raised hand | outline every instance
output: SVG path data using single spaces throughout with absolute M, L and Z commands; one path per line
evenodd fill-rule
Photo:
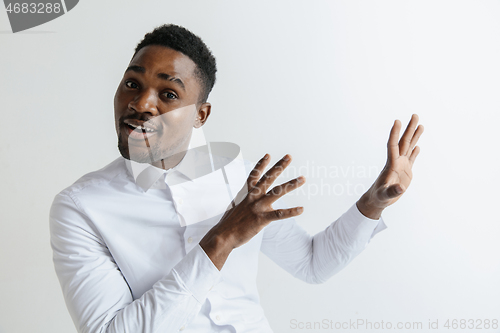
M 378 219 L 385 208 L 397 201 L 410 185 L 412 178 L 412 167 L 421 149 L 416 145 L 424 130 L 423 125 L 418 125 L 418 115 L 413 114 L 409 123 L 399 142 L 398 141 L 401 125 L 400 121 L 396 120 L 391 130 L 387 146 L 388 150 L 386 165 L 374 183 L 370 188 L 360 199 L 357 203 L 357 207 L 363 215 L 373 219 Z
M 267 153 L 256 165 L 249 176 L 243 192 L 248 192 L 242 200 L 237 200 L 238 204 L 226 212 L 219 222 L 208 232 L 200 242 L 200 245 L 216 267 L 220 270 L 231 251 L 247 242 L 272 221 L 293 217 L 301 214 L 303 210 L 302 206 L 286 209 L 273 209 L 272 204 L 283 195 L 305 184 L 305 178 L 301 176 L 268 190 L 276 179 L 291 162 L 291 157 L 287 154 L 261 177 L 270 159 Z

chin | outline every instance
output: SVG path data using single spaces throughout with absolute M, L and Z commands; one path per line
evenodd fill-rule
M 148 153 L 146 149 L 142 149 L 144 150 L 142 152 L 137 149 L 133 149 L 133 151 L 131 155 L 128 146 L 118 145 L 118 148 L 121 155 L 126 159 L 134 161 L 140 163 L 151 163 L 153 162 L 150 154 Z M 154 160 L 154 155 L 153 158 Z
M 126 159 L 141 163 L 150 163 L 159 162 L 163 160 L 182 158 L 186 150 L 181 148 L 183 146 L 184 140 L 180 140 L 168 146 L 166 140 L 157 141 L 150 147 L 146 146 L 146 141 L 140 143 L 136 142 L 132 145 L 129 144 L 129 137 L 118 136 L 118 148 L 122 156 Z
M 135 146 L 130 149 L 129 146 L 118 143 L 118 148 L 121 155 L 126 159 L 140 163 L 150 163 L 158 162 L 162 160 L 166 160 L 180 153 L 175 153 L 171 150 L 159 149 L 145 147 L 135 147 Z

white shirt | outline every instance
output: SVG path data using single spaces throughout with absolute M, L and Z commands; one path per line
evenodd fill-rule
M 193 177 L 185 166 L 186 157 L 176 168 L 167 171 L 147 165 L 140 165 L 120 157 L 102 169 L 85 175 L 55 197 L 50 214 L 50 231 L 54 265 L 69 312 L 79 332 L 142 332 L 146 333 L 175 332 L 272 332 L 259 301 L 256 279 L 259 250 L 292 275 L 309 283 L 322 283 L 344 267 L 363 250 L 374 235 L 386 227 L 382 219 L 374 220 L 367 218 L 360 213 L 355 204 L 335 222 L 313 237 L 308 234 L 291 219 L 272 222 L 247 243 L 233 250 L 220 272 L 198 244 L 208 230 L 218 222 L 237 191 L 236 187 L 227 185 L 227 178 L 238 178 L 236 170 L 241 170 L 241 160 L 236 159 L 225 168 L 226 175 L 222 174 L 220 169 L 203 177 Z M 245 169 L 248 175 L 253 166 L 245 162 Z M 278 199 L 273 208 L 282 208 L 283 204 Z

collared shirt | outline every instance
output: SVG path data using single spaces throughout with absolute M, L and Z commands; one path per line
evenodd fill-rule
M 363 250 L 374 235 L 385 228 L 383 220 L 372 220 L 362 215 L 354 204 L 350 209 L 323 231 L 312 237 L 291 219 L 272 222 L 248 242 L 232 251 L 221 270 L 217 269 L 198 243 L 218 221 L 235 196 L 253 166 L 239 159 L 208 173 L 200 170 L 211 166 L 206 165 L 193 171 L 186 156 L 178 166 L 167 171 L 147 165 L 138 165 L 120 157 L 102 169 L 85 175 L 55 197 L 50 214 L 50 231 L 54 265 L 69 312 L 79 332 L 272 332 L 260 305 L 256 281 L 259 250 L 292 275 L 309 283 L 322 283 L 344 267 Z M 278 199 L 273 208 L 284 208 Z M 246 173 L 242 175 L 242 164 Z

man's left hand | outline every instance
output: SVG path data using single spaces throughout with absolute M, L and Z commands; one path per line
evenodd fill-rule
M 413 114 L 409 123 L 399 142 L 398 141 L 401 125 L 400 121 L 396 120 L 391 130 L 387 146 L 388 150 L 388 156 L 386 164 L 379 176 L 370 188 L 357 202 L 357 206 L 361 213 L 367 217 L 373 219 L 378 219 L 385 208 L 397 201 L 408 188 L 412 179 L 412 167 L 416 158 L 420 152 L 420 148 L 416 145 L 424 129 L 422 125 L 418 125 L 418 115 Z

